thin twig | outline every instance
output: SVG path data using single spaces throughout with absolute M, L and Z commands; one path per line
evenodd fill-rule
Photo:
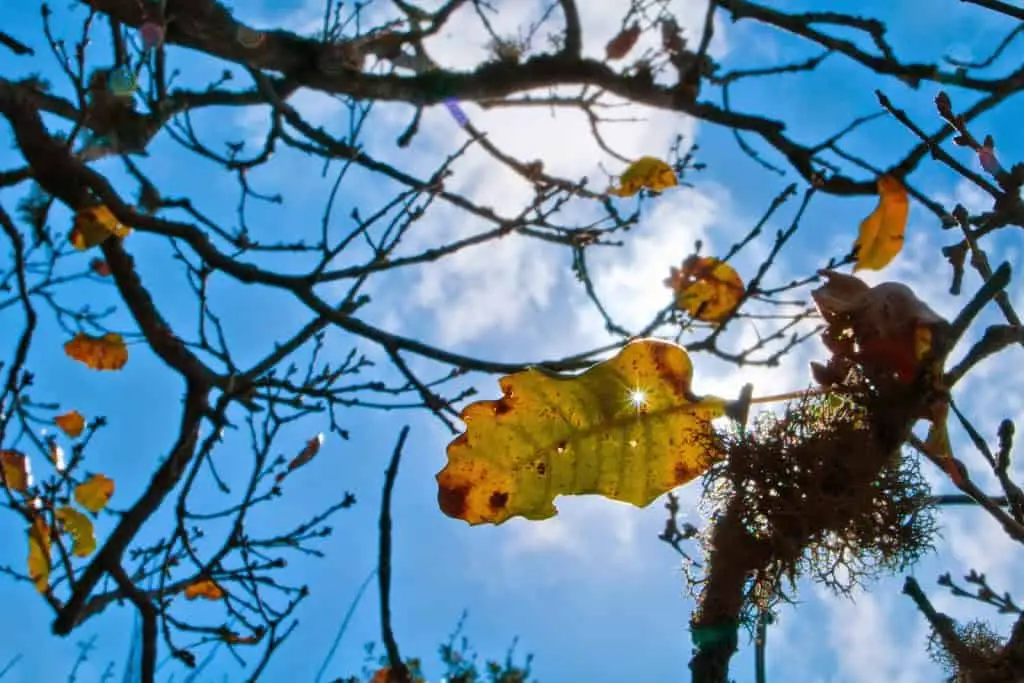
M 392 522 L 390 509 L 392 493 L 404 445 L 409 432 L 409 426 L 404 426 L 400 433 L 387 470 L 381 505 L 380 519 L 378 575 L 382 637 L 389 662 L 389 683 L 408 683 L 410 679 L 409 671 L 401 657 L 391 624 L 390 599 Z
M 378 572 L 375 567 L 367 576 L 357 591 L 344 616 L 334 640 L 316 676 L 315 683 L 320 683 L 329 665 L 335 654 L 343 636 L 365 592 L 374 577 Z

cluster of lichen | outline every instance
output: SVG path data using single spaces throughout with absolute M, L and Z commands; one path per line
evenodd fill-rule
M 719 432 L 717 448 L 726 455 L 706 474 L 704 502 L 716 523 L 708 539 L 709 562 L 719 566 L 734 564 L 744 570 L 745 595 L 744 614 L 784 597 L 783 578 L 791 587 L 798 576 L 809 576 L 842 593 L 881 573 L 904 570 L 932 547 L 936 524 L 928 486 L 919 469 L 917 458 L 903 456 L 897 439 L 885 438 L 887 415 L 878 412 L 893 407 L 832 394 L 813 396 L 788 407 L 781 416 L 766 411 L 745 427 Z

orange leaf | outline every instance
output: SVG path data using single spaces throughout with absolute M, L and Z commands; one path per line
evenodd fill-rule
M 677 307 L 688 312 L 696 319 L 708 322 L 721 322 L 732 314 L 744 295 L 745 289 L 743 281 L 733 268 L 717 258 L 690 256 L 683 263 L 681 269 L 671 268 L 669 277 L 663 283 L 675 291 Z
M 606 44 L 606 58 L 610 60 L 618 60 L 624 58 L 632 49 L 635 45 L 641 33 L 641 29 L 638 23 L 634 22 L 630 27 L 624 29 Z
M 70 437 L 75 438 L 81 435 L 86 423 L 83 415 L 76 410 L 72 410 L 55 418 L 55 424 L 66 434 Z
M 890 176 L 882 176 L 878 180 L 879 203 L 873 212 L 861 223 L 858 237 L 854 245 L 856 260 L 854 270 L 882 270 L 903 248 L 909 211 L 909 202 L 906 190 L 900 181 Z
M 0 450 L 0 469 L 2 469 L 3 481 L 10 490 L 24 492 L 32 485 L 32 479 L 30 463 L 26 455 L 14 450 Z
M 201 597 L 208 600 L 217 600 L 222 599 L 224 594 L 222 590 L 214 581 L 207 579 L 203 579 L 192 583 L 185 587 L 184 592 L 186 599 L 191 600 Z
M 51 565 L 51 549 L 50 530 L 42 519 L 37 517 L 27 531 L 29 550 L 27 563 L 30 577 L 40 593 L 45 593 L 48 588 Z
M 105 508 L 114 492 L 115 482 L 102 474 L 94 474 L 86 481 L 74 488 L 74 498 L 82 507 L 95 514 Z
M 122 238 L 131 233 L 131 229 L 121 224 L 107 207 L 102 205 L 81 209 L 76 213 L 73 228 L 69 235 L 69 240 L 74 248 L 78 250 L 85 250 L 101 244 L 112 236 Z
M 289 462 L 286 471 L 277 475 L 276 481 L 280 482 L 292 471 L 304 465 L 314 458 L 320 450 L 325 438 L 323 433 L 319 433 L 314 437 L 309 440 L 299 454 Z
M 369 683 L 392 683 L 392 670 L 390 666 L 385 666 L 374 673 L 373 677 L 370 679 Z M 424 679 L 413 674 L 412 683 L 424 683 Z M 418 669 L 418 667 L 410 666 L 410 662 L 415 660 L 411 660 L 405 664 L 407 664 L 407 669 L 412 673 L 414 669 Z M 396 680 L 399 678 L 396 674 Z
M 101 277 L 111 277 L 111 271 L 109 265 L 106 261 L 100 258 L 93 258 L 90 262 L 90 267 L 95 274 Z
M 89 557 L 96 549 L 96 541 L 94 527 L 90 519 L 83 513 L 70 506 L 63 506 L 55 511 L 55 517 L 63 526 L 64 530 L 71 535 L 73 543 L 71 551 L 75 557 Z
M 128 359 L 128 351 L 122 336 L 114 333 L 108 333 L 100 337 L 94 337 L 85 333 L 79 332 L 73 339 L 65 343 L 64 348 L 66 355 L 73 359 L 78 361 L 95 370 L 119 370 L 124 367 Z

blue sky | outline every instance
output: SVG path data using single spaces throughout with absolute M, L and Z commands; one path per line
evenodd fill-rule
M 672 551 L 655 539 L 664 521 L 660 501 L 644 511 L 601 499 L 563 499 L 553 521 L 472 528 L 439 513 L 433 474 L 443 466 L 446 432 L 427 415 L 352 410 L 340 418 L 351 439 L 329 435 L 315 464 L 287 479 L 284 498 L 253 516 L 268 531 L 285 530 L 353 490 L 360 504 L 333 519 L 334 534 L 320 545 L 325 558 L 289 557 L 288 578 L 309 585 L 312 595 L 297 611 L 301 627 L 273 659 L 264 680 L 314 680 L 342 617 L 376 560 L 376 523 L 383 472 L 400 426 L 413 429 L 395 491 L 393 606 L 395 631 L 404 654 L 424 658 L 430 683 L 438 681 L 434 652 L 468 609 L 466 632 L 483 658 L 500 658 L 517 635 L 520 653 L 533 652 L 537 680 L 606 682 L 685 679 L 690 647 L 686 628 L 691 610 Z M 511 239 L 370 283 L 367 319 L 389 330 L 430 340 L 459 352 L 506 360 L 540 360 L 601 344 L 602 325 L 569 271 L 569 254 L 544 244 Z M 795 178 L 768 174 L 738 150 L 730 132 L 663 112 L 632 110 L 645 121 L 608 126 L 609 141 L 629 157 L 662 152 L 679 131 L 700 143 L 700 160 L 709 165 L 685 187 L 662 196 L 621 248 L 594 255 L 595 280 L 613 315 L 626 326 L 638 325 L 670 295 L 660 282 L 700 237 L 710 253 L 726 248 L 756 221 L 772 197 Z M 851 603 L 803 583 L 798 609 L 786 608 L 769 634 L 769 679 L 813 683 L 886 680 L 910 683 L 936 679 L 936 668 L 923 655 L 925 628 L 895 579 L 877 583 Z M 62 356 L 63 333 L 49 317 L 42 322 L 30 364 L 39 378 L 32 396 L 110 420 L 88 451 L 88 467 L 117 479 L 114 507 L 128 507 L 175 436 L 182 386 L 159 361 L 137 345 L 123 373 L 91 373 Z M 878 108 L 872 91 L 879 87 L 930 131 L 937 126 L 930 84 L 917 90 L 875 77 L 835 55 L 817 73 L 750 82 L 733 92 L 733 106 L 783 119 L 796 139 L 809 143 Z M 75 643 L 96 635 L 97 648 L 79 672 L 79 681 L 99 681 L 108 661 L 123 663 L 133 623 L 129 609 L 113 607 L 65 640 L 50 636 L 51 611 L 29 586 L 0 581 L 0 666 L 22 654 L 4 681 L 63 681 L 76 655 Z M 908 59 L 981 56 L 1009 26 L 962 2 L 899 3 L 830 2 L 829 9 L 869 13 L 892 22 L 891 39 Z M 542 158 L 553 173 L 597 178 L 597 163 L 616 169 L 592 144 L 581 116 L 483 109 L 467 104 L 466 112 L 502 148 L 522 159 Z M 944 511 L 941 550 L 913 570 L 938 606 L 961 618 L 989 614 L 944 596 L 933 584 L 939 571 L 985 570 L 997 588 L 1021 589 L 1012 569 L 1018 553 L 983 512 Z M 316 232 L 331 177 L 321 177 L 319 163 L 287 151 L 249 177 L 258 190 L 283 193 L 285 206 L 260 205 L 249 216 L 257 237 L 285 239 Z M 311 316 L 283 294 L 215 279 L 212 294 L 240 364 L 252 363 Z M 141 163 L 165 195 L 190 197 L 211 217 L 233 226 L 238 187 L 230 175 L 185 153 L 164 132 Z M 784 253 L 774 283 L 810 273 L 828 255 L 844 253 L 875 200 L 819 197 L 812 203 L 796 240 Z M 426 175 L 463 138 L 441 106 L 425 113 L 421 134 L 407 151 L 393 144 L 411 110 L 393 105 L 375 110 L 364 144 L 377 156 Z M 913 208 L 905 251 L 888 270 L 869 278 L 903 280 L 940 313 L 953 314 L 963 302 L 947 295 L 948 273 L 937 249 L 952 240 L 926 211 Z M 779 368 L 739 370 L 696 356 L 696 390 L 731 396 L 748 380 L 762 394 L 801 388 L 808 383 L 807 360 L 822 355 L 817 344 L 806 344 Z M 189 330 L 196 306 L 164 240 L 136 233 L 126 242 L 159 306 L 173 325 Z M 713 51 L 730 66 L 796 61 L 815 53 L 778 33 L 742 24 L 720 25 Z M 1014 376 L 984 364 L 959 395 L 984 434 L 993 439 L 999 420 L 1024 413 Z M 508 213 L 529 195 L 482 153 L 472 152 L 459 162 L 450 186 Z M 325 679 L 359 672 L 365 642 L 378 639 L 377 596 L 371 589 L 357 610 Z M 255 150 L 267 125 L 266 109 L 210 112 L 196 117 L 197 129 L 207 142 L 246 139 Z M 892 120 L 879 120 L 848 139 L 848 149 L 884 168 L 913 144 L 910 135 Z M 439 61 L 461 67 L 477 62 L 483 38 L 471 15 L 463 17 L 432 46 Z M 257 28 L 276 22 L 303 31 L 319 22 L 319 3 L 252 4 L 237 15 Z M 477 223 L 445 207 L 434 207 L 411 234 L 407 250 L 481 229 Z M 939 201 L 984 206 L 977 193 L 935 163 L 925 162 L 912 179 Z M 336 218 L 339 234 L 352 206 L 379 206 L 395 188 L 363 174 L 347 182 Z M 347 115 L 337 101 L 302 91 L 294 103 L 310 120 L 336 133 L 346 130 Z M 1012 102 L 977 125 L 996 135 L 1003 162 L 1020 157 Z M 5 30 L 45 53 L 35 4 L 5 8 Z M 0 51 L 0 67 L 7 78 L 41 69 L 62 95 L 69 91 L 49 58 L 24 59 Z M 248 452 L 244 435 L 227 433 L 218 463 L 237 485 L 245 480 Z M 224 66 L 177 51 L 171 54 L 182 84 L 200 87 Z M 22 566 L 24 555 L 22 524 L 9 514 L 0 519 L 0 563 Z M 60 290 L 61 301 L 100 307 L 116 302 L 109 285 L 91 282 Z M 584 20 L 587 50 L 597 54 L 620 19 L 604 9 Z M 327 423 L 315 417 L 283 431 L 276 449 L 289 457 Z M 197 681 L 245 680 L 246 673 L 224 652 Z M 504 3 L 501 25 L 513 28 L 531 17 L 533 3 Z M 732 662 L 735 681 L 753 681 L 752 652 L 745 642 Z M 340 361 L 354 340 L 333 330 L 327 334 L 327 354 Z M 54 6 L 55 29 L 69 36 L 82 14 Z M 989 252 L 1020 266 L 1020 249 L 1002 237 Z M 958 453 L 986 485 L 981 463 L 956 433 Z M 483 397 L 497 396 L 495 377 L 471 378 Z M 793 217 L 793 200 L 764 231 L 770 236 Z M 358 343 L 386 374 L 387 360 L 377 347 Z M 172 662 L 161 670 L 161 680 L 188 680 Z M 737 261 L 741 273 L 760 262 L 756 248 Z M 96 167 L 124 182 L 118 162 L 103 161 Z M 99 36 L 89 51 L 98 67 L 107 54 Z M 680 492 L 697 519 L 695 483 Z M 67 259 L 69 269 L 84 268 L 91 254 Z M 703 8 L 688 8 L 682 16 L 698 25 Z M 52 225 L 71 227 L 65 212 L 54 211 Z M 11 209 L 21 191 L 6 191 L 0 201 Z M 0 149 L 10 149 L 9 129 L 0 125 Z M 819 8 L 819 3 L 785 2 L 784 9 Z M 1019 49 L 997 63 L 996 71 L 1020 59 Z M 142 532 L 154 539 L 165 513 Z M 10 309 L 0 312 L 3 327 L 16 321 Z M 16 154 L 0 158 L 4 170 L 18 163 Z M 277 268 L 300 268 L 296 259 L 274 262 Z M 131 330 L 123 311 L 112 325 Z M 111 525 L 108 517 L 97 526 L 101 540 Z M 749 330 L 733 336 L 735 344 L 752 338 Z M 965 292 L 977 287 L 977 277 L 967 276 Z M 973 100 L 953 92 L 958 108 Z M 1020 361 L 1016 348 L 1005 362 Z

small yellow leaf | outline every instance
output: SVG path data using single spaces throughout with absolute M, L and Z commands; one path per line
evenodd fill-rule
M 24 492 L 32 485 L 31 467 L 27 456 L 17 451 L 11 450 L 0 450 L 0 468 L 2 468 L 3 482 L 11 491 Z
M 114 333 L 108 333 L 99 338 L 79 332 L 73 339 L 65 343 L 64 348 L 66 355 L 73 359 L 78 361 L 95 370 L 119 370 L 124 367 L 128 359 L 128 351 L 122 336 Z
M 502 399 L 473 402 L 461 414 L 467 430 L 448 445 L 446 466 L 437 474 L 439 507 L 445 514 L 475 524 L 499 524 L 514 516 L 544 520 L 558 513 L 552 502 L 557 495 L 598 494 L 643 508 L 664 493 L 699 476 L 720 456 L 711 445 L 711 420 L 725 414 L 727 405 L 724 399 L 694 396 L 691 391 L 693 366 L 683 347 L 655 339 L 640 339 L 627 344 L 616 356 L 574 376 L 555 375 L 533 368 L 501 378 Z
M 29 575 L 40 593 L 45 593 L 49 584 L 49 577 L 51 566 L 51 549 L 50 530 L 42 519 L 37 517 L 27 531 L 29 549 L 27 562 Z
M 71 438 L 76 438 L 81 435 L 86 423 L 83 415 L 76 410 L 72 410 L 64 414 L 56 417 L 54 421 L 57 426 Z
M 865 269 L 872 270 L 880 270 L 890 263 L 903 247 L 909 211 L 908 193 L 900 181 L 890 176 L 882 176 L 878 180 L 879 203 L 873 212 L 861 223 L 858 237 L 854 245 L 856 260 L 854 271 Z
M 74 556 L 83 558 L 91 555 L 96 549 L 96 541 L 94 527 L 90 519 L 83 513 L 70 506 L 64 506 L 56 510 L 55 517 L 63 526 L 64 530 L 70 534 L 73 542 L 71 551 Z
M 76 213 L 73 228 L 69 235 L 69 241 L 76 250 L 85 250 L 101 244 L 112 236 L 120 238 L 124 238 L 131 233 L 131 229 L 121 224 L 107 207 L 102 205 L 81 209 Z
M 87 510 L 95 514 L 105 508 L 114 492 L 115 482 L 102 474 L 94 474 L 89 479 L 75 487 L 74 494 L 76 502 Z
M 924 449 L 942 468 L 954 483 L 960 488 L 964 483 L 965 471 L 961 462 L 955 458 L 948 432 L 948 422 L 949 404 L 945 402 L 936 402 L 930 407 L 928 417 L 930 423 L 926 439 L 924 443 Z
M 192 583 L 185 587 L 184 592 L 186 599 L 191 600 L 201 597 L 208 600 L 218 600 L 222 598 L 224 594 L 222 590 L 214 581 L 207 579 L 203 579 Z
M 676 293 L 676 307 L 686 311 L 697 320 L 716 323 L 721 322 L 730 316 L 740 302 L 745 292 L 745 285 L 735 270 L 728 264 L 716 258 L 691 256 L 683 262 L 681 269 L 671 268 L 669 278 L 663 282 Z
M 628 166 L 619 179 L 619 186 L 608 189 L 608 194 L 621 197 L 628 197 L 636 195 L 643 188 L 658 192 L 678 185 L 678 179 L 672 167 L 665 162 L 655 157 L 646 156 L 639 159 Z

